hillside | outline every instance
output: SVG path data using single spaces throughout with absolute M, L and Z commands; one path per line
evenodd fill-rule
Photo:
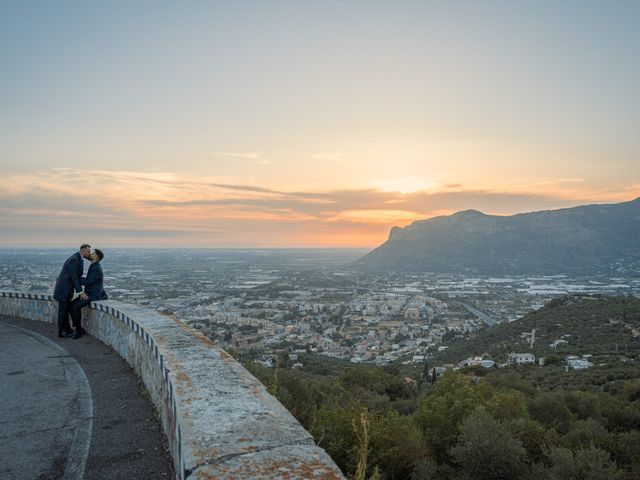
M 640 478 L 640 382 L 639 378 L 640 342 L 634 331 L 640 327 L 640 298 L 563 297 L 514 323 L 490 328 L 480 332 L 473 339 L 450 342 L 449 351 L 429 360 L 429 365 L 466 358 L 473 350 L 499 356 L 513 348 L 517 351 L 528 350 L 520 337 L 521 332 L 536 326 L 539 333 L 533 352 L 542 354 L 553 351 L 547 344 L 570 331 L 567 353 L 591 352 L 600 364 L 588 370 L 565 371 L 563 364 L 495 369 L 477 367 L 444 373 L 433 385 L 424 375 L 427 369 L 414 365 L 413 382 L 401 368 L 405 365 L 391 365 L 384 368 L 364 365 L 354 366 L 317 356 L 300 356 L 305 368 L 266 368 L 257 362 L 245 364 L 313 435 L 316 442 L 327 451 L 349 478 L 354 478 L 361 467 L 366 473 L 362 478 L 429 480 L 481 479 L 536 480 L 540 479 L 629 480 Z
M 533 274 L 588 273 L 595 271 L 616 271 L 625 270 L 640 262 L 640 198 L 629 202 L 605 205 L 589 205 L 566 209 L 519 214 L 510 216 L 487 215 L 474 210 L 459 212 L 450 216 L 443 216 L 415 222 L 404 228 L 393 227 L 386 242 L 352 264 L 357 269 L 374 272 L 385 271 L 414 272 L 418 271 L 481 274 Z
M 456 363 L 470 356 L 481 355 L 489 356 L 498 363 L 504 362 L 508 353 L 515 352 L 530 352 L 538 356 L 559 355 L 593 355 L 594 361 L 604 362 L 622 358 L 640 360 L 640 299 L 633 297 L 585 297 L 565 296 L 552 301 L 544 307 L 523 317 L 518 321 L 481 330 L 469 338 L 453 340 L 447 343 L 448 349 L 435 355 L 431 362 Z M 530 339 L 522 337 L 524 332 L 531 332 L 535 327 L 535 343 L 530 349 Z M 568 342 L 552 347 L 553 341 L 562 339 Z

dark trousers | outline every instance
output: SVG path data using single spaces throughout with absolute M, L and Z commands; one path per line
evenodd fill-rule
M 80 297 L 76 297 L 71 303 L 70 309 L 74 327 L 76 331 L 80 328 L 81 329 L 81 313 L 82 308 L 90 304 L 91 300 L 88 299 L 83 301 Z
M 58 333 L 59 335 L 65 332 L 72 332 L 69 322 L 70 309 L 71 303 L 71 297 L 65 301 L 58 301 L 58 316 L 57 320 L 58 328 Z

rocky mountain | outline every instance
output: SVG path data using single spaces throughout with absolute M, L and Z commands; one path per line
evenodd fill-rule
M 531 274 L 590 273 L 596 271 L 618 271 L 636 268 L 640 265 L 640 198 L 631 201 L 615 204 L 588 205 L 557 210 L 543 211 L 506 216 L 487 215 L 474 210 L 469 210 L 415 222 L 403 228 L 393 227 L 386 242 L 354 263 L 354 268 L 374 272 L 392 271 L 413 272 L 441 272 L 479 274 Z

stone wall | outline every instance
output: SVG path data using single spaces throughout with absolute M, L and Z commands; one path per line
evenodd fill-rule
M 134 369 L 143 381 L 158 412 L 169 443 L 178 479 L 344 479 L 343 475 L 328 455 L 314 443 L 312 438 L 283 406 L 265 390 L 264 386 L 231 357 L 205 336 L 172 318 L 147 309 L 114 301 L 93 302 L 83 315 L 83 326 L 92 335 L 118 352 Z M 54 323 L 57 317 L 57 303 L 50 296 L 0 292 L 0 314 Z

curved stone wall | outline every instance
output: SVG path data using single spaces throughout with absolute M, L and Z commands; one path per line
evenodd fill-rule
M 312 438 L 283 406 L 250 374 L 237 362 L 202 334 L 171 318 L 143 308 L 114 301 L 93 302 L 83 315 L 83 326 L 89 333 L 114 349 L 133 367 L 144 383 L 160 415 L 163 428 L 168 438 L 178 478 L 183 479 L 344 479 L 343 475 L 325 451 L 315 445 Z M 57 317 L 57 304 L 51 296 L 43 295 L 0 292 L 0 314 L 54 323 Z

